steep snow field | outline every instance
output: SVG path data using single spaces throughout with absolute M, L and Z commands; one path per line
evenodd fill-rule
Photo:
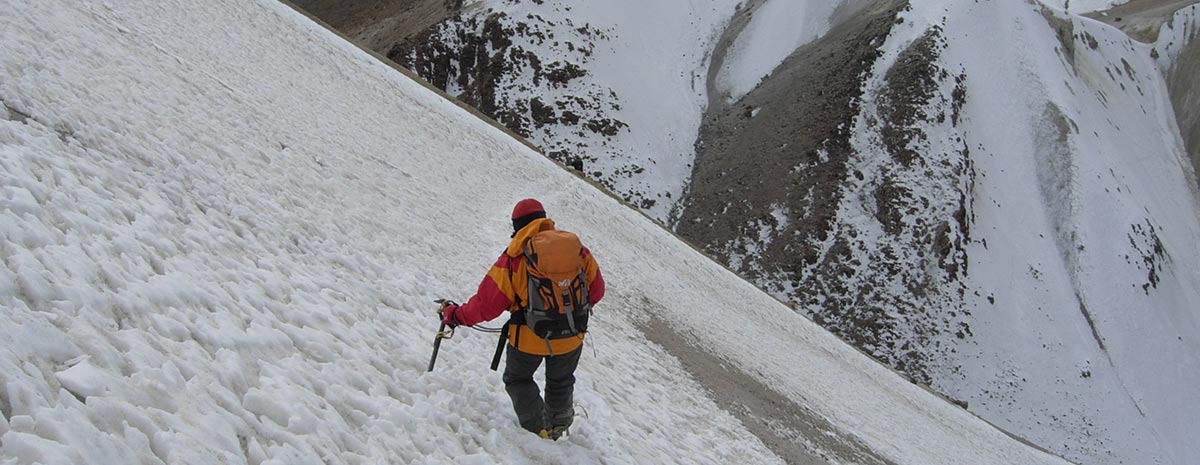
M 1181 134 L 1189 151 L 1194 170 L 1200 170 L 1200 85 L 1197 85 L 1196 76 L 1200 74 L 1200 4 L 1193 4 L 1178 11 L 1165 23 L 1160 26 L 1155 49 L 1158 53 L 1157 61 L 1163 74 L 1168 77 L 1168 84 L 1176 110 L 1176 118 L 1180 127 Z
M 888 460 L 902 464 L 1061 463 L 904 381 L 687 247 L 648 220 L 291 10 L 274 1 L 2 1 L 0 27 L 0 257 L 0 463 L 248 463 L 252 464 L 393 463 L 780 463 L 758 440 L 713 402 L 671 357 L 634 327 L 648 308 L 728 361 L 848 431 Z M 494 338 L 465 331 L 443 345 L 437 372 L 424 373 L 434 327 L 431 299 L 466 296 L 507 240 L 507 211 L 517 198 L 539 197 L 563 227 L 580 232 L 605 268 L 611 290 L 598 311 L 576 391 L 582 414 L 567 441 L 546 442 L 517 429 L 498 375 L 486 369 Z
M 767 0 L 752 12 L 752 16 L 745 28 L 737 37 L 717 76 L 717 88 L 731 102 L 738 100 L 752 89 L 778 66 L 797 48 L 823 35 L 829 30 L 832 16 L 835 10 L 842 2 L 819 0 Z

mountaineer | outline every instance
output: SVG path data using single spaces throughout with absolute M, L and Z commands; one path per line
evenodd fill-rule
M 453 328 L 459 325 L 470 326 L 497 318 L 505 309 L 510 312 L 510 319 L 504 326 L 492 368 L 498 365 L 501 347 L 506 348 L 507 358 L 503 380 L 521 427 L 545 438 L 556 440 L 568 431 L 574 417 L 573 399 L 574 373 L 578 365 L 592 307 L 603 298 L 605 290 L 604 281 L 595 259 L 575 234 L 555 229 L 555 223 L 548 218 L 541 203 L 534 199 L 524 199 L 516 204 L 511 215 L 513 228 L 512 240 L 481 282 L 475 295 L 460 306 L 448 301 L 441 310 L 443 323 Z M 546 363 L 544 400 L 533 375 L 544 359 Z

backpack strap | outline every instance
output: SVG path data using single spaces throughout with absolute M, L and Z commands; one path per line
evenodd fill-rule
M 592 306 L 591 306 L 589 293 L 590 285 L 586 278 L 586 267 L 581 267 L 579 271 L 579 277 L 582 287 L 581 291 L 583 302 L 580 304 L 587 309 L 587 313 L 590 317 L 592 310 Z
M 572 334 L 578 334 L 579 332 L 576 327 L 576 323 L 574 317 L 574 311 L 578 308 L 578 304 L 575 300 L 573 295 L 570 294 L 568 289 L 568 292 L 564 292 L 564 301 L 565 305 L 569 305 L 571 308 L 565 310 L 564 312 L 566 316 L 569 328 Z
M 525 307 L 518 293 L 513 285 L 513 273 L 512 258 L 509 257 L 508 275 L 509 277 L 509 286 L 514 289 L 513 296 L 514 303 L 519 310 L 515 312 L 510 312 L 509 320 L 503 325 L 491 366 L 492 371 L 497 371 L 500 359 L 502 356 L 504 347 L 512 331 L 512 327 L 525 324 L 524 311 Z M 520 347 L 520 332 L 518 328 L 515 336 L 514 347 Z M 507 249 L 503 253 L 507 254 Z
M 520 294 L 515 291 L 515 287 L 512 286 L 513 282 L 513 268 L 512 259 L 510 256 L 509 259 L 508 268 L 507 266 L 509 281 L 509 286 L 514 288 L 513 296 L 514 304 L 519 308 L 523 310 L 524 308 L 519 295 Z M 504 253 L 507 257 L 507 249 Z

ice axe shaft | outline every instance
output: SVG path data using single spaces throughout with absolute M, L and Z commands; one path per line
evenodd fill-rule
M 442 340 L 444 339 L 446 324 L 442 323 L 435 337 L 433 345 L 433 350 L 427 371 L 432 372 L 434 368 Z
M 443 317 L 443 311 L 447 305 L 453 304 L 453 302 L 445 299 L 438 299 L 434 302 L 440 305 L 437 312 L 440 321 L 442 321 L 433 343 L 433 350 L 428 367 L 427 372 L 432 372 L 434 368 L 442 340 L 452 338 L 454 333 L 453 326 L 448 333 L 446 330 L 446 324 Z

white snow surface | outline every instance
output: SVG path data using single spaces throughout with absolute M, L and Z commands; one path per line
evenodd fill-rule
M 1197 47 L 1197 39 L 1200 34 L 1200 4 L 1195 4 L 1181 9 L 1174 14 L 1171 19 L 1161 26 L 1155 48 L 1158 52 L 1158 58 L 1157 62 L 1164 75 L 1170 72 L 1173 64 L 1177 62 L 1180 53 L 1188 47 Z
M 1024 444 L 898 377 L 702 256 L 647 219 L 283 5 L 270 1 L 0 1 L 0 103 L 0 257 L 0 464 L 97 464 L 628 463 L 667 464 L 782 463 L 732 416 L 721 410 L 675 360 L 634 328 L 647 301 L 661 308 L 661 317 L 725 359 L 853 434 L 880 455 L 898 464 L 1066 463 Z M 427 374 L 435 297 L 466 296 L 507 241 L 507 213 L 514 201 L 527 196 L 539 197 L 562 227 L 580 232 L 603 266 L 611 290 L 597 312 L 576 387 L 576 401 L 585 411 L 567 440 L 547 442 L 518 429 L 497 374 L 486 369 L 494 338 L 466 331 L 443 344 L 437 370 Z
M 736 101 L 752 90 L 781 63 L 798 48 L 824 35 L 831 28 L 831 18 L 835 10 L 842 2 L 826 0 L 768 0 L 752 12 L 751 20 L 735 40 L 717 75 L 716 88 L 730 102 Z

